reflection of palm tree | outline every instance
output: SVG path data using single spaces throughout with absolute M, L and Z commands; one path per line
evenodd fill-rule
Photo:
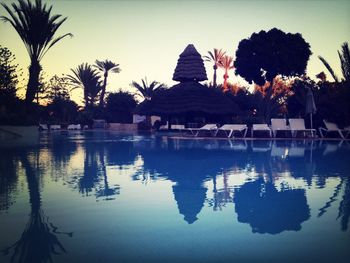
M 82 88 L 84 93 L 84 99 L 86 108 L 94 105 L 95 102 L 99 92 L 101 91 L 103 86 L 101 85 L 97 71 L 94 70 L 91 66 L 86 63 L 84 63 L 80 65 L 75 69 L 70 69 L 73 73 L 73 75 L 67 75 L 67 79 L 70 81 L 73 86 L 73 89 L 80 88 Z
M 102 144 L 100 148 L 94 144 L 91 145 L 87 144 L 85 148 L 84 172 L 82 177 L 79 178 L 78 186 L 81 193 L 87 196 L 94 190 L 97 198 L 102 197 L 106 197 L 105 200 L 112 200 L 114 195 L 119 194 L 120 189 L 119 184 L 112 188 L 109 186 L 107 174 L 106 167 L 104 159 L 105 153 L 105 149 Z M 103 179 L 103 186 L 98 185 L 101 181 L 101 176 Z
M 65 249 L 57 237 L 56 234 L 62 233 L 72 237 L 73 233 L 58 232 L 56 227 L 51 223 L 49 223 L 48 219 L 44 214 L 41 208 L 41 198 L 39 186 L 39 170 L 34 170 L 32 165 L 24 153 L 21 157 L 22 164 L 25 169 L 29 193 L 31 208 L 30 218 L 23 233 L 19 240 L 12 245 L 2 251 L 5 255 L 9 254 L 12 249 L 13 253 L 11 257 L 11 262 L 52 262 L 52 254 L 66 253 Z
M 225 56 L 225 52 L 220 49 L 218 49 L 214 48 L 214 52 L 208 51 L 209 56 L 204 56 L 205 61 L 212 62 L 214 62 L 214 66 L 213 67 L 214 71 L 213 80 L 213 86 L 216 87 L 217 83 L 216 84 L 217 76 L 217 72 L 216 72 L 219 66 L 221 65 L 223 57 Z
M 108 74 L 110 72 L 114 73 L 118 73 L 122 70 L 119 68 L 119 64 L 116 64 L 109 60 L 102 61 L 96 60 L 95 65 L 96 68 L 104 74 L 104 78 L 103 82 L 102 89 L 100 96 L 100 99 L 99 106 L 102 108 L 104 104 L 104 98 L 106 90 Z
M 42 4 L 41 0 L 37 0 L 34 5 L 30 1 L 18 0 L 18 4 L 13 3 L 12 6 L 14 10 L 12 11 L 7 5 L 3 4 L 2 5 L 11 17 L 0 16 L 0 19 L 11 24 L 17 32 L 24 43 L 29 55 L 31 63 L 29 69 L 29 79 L 26 94 L 26 102 L 28 103 L 32 102 L 39 87 L 39 77 L 41 69 L 40 61 L 50 48 L 66 36 L 73 36 L 70 33 L 54 38 L 55 33 L 62 24 L 67 18 L 60 19 L 61 15 L 51 15 L 52 6 L 47 8 L 46 4 Z
M 328 208 L 331 207 L 332 203 L 336 201 L 339 194 L 343 188 L 344 185 L 344 193 L 341 201 L 339 206 L 337 219 L 341 218 L 341 227 L 342 231 L 346 231 L 348 228 L 349 221 L 350 217 L 350 182 L 349 178 L 341 178 L 341 180 L 339 184 L 335 187 L 335 190 L 333 194 L 322 208 L 319 209 L 319 212 L 318 217 L 320 217 L 324 214 L 326 213 Z
M 165 85 L 156 81 L 152 81 L 149 85 L 147 79 L 147 78 L 141 80 L 142 82 L 142 84 L 140 84 L 134 81 L 131 84 L 131 86 L 137 89 L 138 95 L 147 100 L 151 100 L 152 96 L 156 93 L 155 92 L 161 89 L 165 88 Z

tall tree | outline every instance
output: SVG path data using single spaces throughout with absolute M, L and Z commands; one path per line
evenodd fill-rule
M 95 65 L 94 65 L 97 69 L 103 73 L 104 77 L 101 94 L 100 95 L 100 99 L 99 106 L 102 108 L 104 104 L 104 99 L 106 90 L 107 82 L 108 75 L 109 71 L 113 73 L 118 73 L 122 70 L 119 68 L 119 64 L 115 64 L 115 63 L 107 59 L 103 61 L 96 60 Z
M 0 45 L 0 95 L 6 97 L 10 96 L 10 97 L 14 98 L 16 95 L 17 86 L 18 82 L 18 78 L 17 71 L 18 65 L 14 63 L 15 57 L 9 49 Z
M 223 49 L 218 49 L 214 48 L 214 52 L 208 51 L 209 56 L 204 56 L 204 60 L 209 62 L 213 62 L 214 63 L 213 67 L 214 71 L 213 78 L 213 87 L 216 87 L 217 83 L 216 81 L 217 79 L 217 71 L 218 67 L 220 67 L 222 60 L 225 55 L 225 52 L 221 50 Z
M 68 36 L 73 36 L 70 32 L 55 38 L 56 31 L 65 21 L 67 17 L 61 19 L 61 15 L 51 15 L 52 6 L 48 7 L 40 0 L 36 0 L 34 3 L 29 0 L 18 0 L 18 2 L 11 4 L 12 9 L 4 3 L 1 4 L 8 13 L 9 17 L 1 16 L 0 17 L 4 22 L 9 22 L 17 32 L 22 40 L 26 48 L 30 58 L 29 77 L 25 99 L 27 103 L 31 103 L 33 101 L 39 86 L 39 76 L 42 68 L 40 62 L 48 50 L 62 39 Z
M 234 68 L 233 62 L 233 58 L 231 56 L 225 55 L 222 59 L 220 65 L 220 67 L 224 69 L 225 72 L 223 78 L 224 78 L 223 89 L 225 91 L 229 90 L 228 89 L 227 84 L 227 80 L 229 77 L 228 72 L 229 70 Z
M 99 79 L 99 76 L 96 70 L 93 69 L 92 66 L 86 63 L 80 65 L 75 69 L 71 69 L 74 75 L 67 75 L 67 78 L 73 86 L 73 90 L 77 88 L 83 88 L 85 107 L 87 108 L 94 105 L 97 99 L 98 94 L 102 89 L 102 85 Z
M 151 100 L 151 99 L 155 92 L 161 89 L 166 88 L 166 85 L 158 82 L 156 81 L 152 81 L 149 85 L 147 79 L 145 76 L 145 79 L 141 79 L 141 82 L 143 83 L 140 84 L 134 81 L 130 84 L 133 87 L 137 89 L 137 95 L 147 100 Z
M 284 32 L 278 29 L 274 28 L 269 31 L 261 31 L 258 33 L 253 33 L 250 38 L 244 39 L 240 41 L 236 55 L 236 59 L 234 65 L 236 69 L 236 74 L 240 75 L 246 80 L 251 83 L 253 82 L 261 86 L 269 82 L 269 86 L 265 91 L 263 103 L 260 105 L 264 108 L 262 112 L 266 122 L 270 121 L 271 115 L 271 107 L 274 102 L 274 91 L 273 89 L 275 77 L 279 75 L 286 77 L 301 75 L 305 73 L 307 63 L 311 54 L 310 46 L 299 33 L 293 34 Z

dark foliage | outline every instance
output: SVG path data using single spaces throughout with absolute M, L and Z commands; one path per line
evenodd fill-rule
M 236 55 L 236 60 L 234 64 L 236 69 L 236 74 L 241 76 L 251 83 L 254 82 L 259 85 L 263 85 L 267 81 L 271 81 L 278 75 L 287 76 L 304 75 L 308 60 L 311 54 L 310 46 L 299 33 L 295 34 L 287 33 L 275 28 L 274 28 L 266 32 L 262 30 L 258 33 L 253 33 L 250 38 L 240 41 Z
M 115 93 L 110 93 L 107 98 L 107 102 L 105 112 L 106 110 L 106 118 L 108 122 L 125 123 L 132 123 L 132 118 L 133 112 L 136 106 L 136 101 L 133 95 L 127 92 L 120 91 Z

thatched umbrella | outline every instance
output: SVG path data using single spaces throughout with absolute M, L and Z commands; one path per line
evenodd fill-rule
M 155 114 L 163 116 L 182 115 L 190 113 L 197 116 L 201 114 L 218 115 L 236 115 L 239 111 L 237 105 L 219 90 L 214 88 L 209 88 L 199 83 L 199 81 L 207 80 L 206 72 L 204 67 L 204 63 L 202 58 L 193 45 L 188 45 L 180 56 L 173 76 L 173 80 L 181 82 L 169 89 L 160 91 L 154 95 L 150 101 L 146 101 L 142 103 L 137 107 L 136 112 L 140 114 L 149 115 Z

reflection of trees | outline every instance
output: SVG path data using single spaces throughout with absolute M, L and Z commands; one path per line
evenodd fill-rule
M 41 170 L 33 167 L 38 166 L 38 164 L 34 165 L 33 164 L 30 154 L 22 151 L 20 155 L 20 160 L 25 171 L 30 199 L 31 211 L 30 216 L 25 229 L 21 235 L 20 239 L 2 251 L 6 255 L 12 251 L 11 262 L 52 262 L 52 255 L 56 255 L 62 253 L 66 253 L 66 251 L 62 244 L 57 238 L 57 234 L 61 233 L 72 237 L 72 233 L 58 232 L 56 227 L 51 223 L 49 222 L 49 218 L 44 215 L 41 205 L 40 182 L 39 184 Z
M 234 196 L 235 209 L 238 216 L 238 221 L 244 223 L 248 223 L 251 225 L 253 232 L 276 234 L 288 230 L 300 231 L 301 227 L 301 223 L 309 219 L 310 215 L 310 211 L 305 194 L 305 190 L 301 189 L 293 189 L 283 186 L 279 192 L 271 182 L 265 182 L 261 177 L 255 181 L 245 183 L 245 184 L 238 189 L 235 189 Z
M 204 182 L 212 177 L 215 183 L 217 174 L 221 174 L 223 169 L 228 169 L 237 163 L 242 162 L 242 158 L 246 158 L 242 154 L 219 150 L 221 142 L 217 142 L 215 148 L 205 149 L 207 142 L 202 143 L 197 141 L 192 141 L 190 146 L 189 141 L 172 139 L 169 138 L 164 140 L 160 139 L 147 143 L 143 142 L 137 146 L 144 162 L 144 170 L 149 173 L 158 175 L 158 177 L 164 177 L 176 183 L 173 187 L 174 198 L 178 205 L 179 213 L 183 215 L 185 221 L 191 224 L 197 220 L 197 216 L 200 212 L 206 200 L 206 195 L 207 189 L 204 185 Z M 214 200 L 207 200 L 210 204 L 218 207 L 230 198 L 230 193 L 227 183 L 227 174 L 224 172 L 224 189 L 215 189 Z
M 17 182 L 18 178 L 16 172 L 18 168 L 17 165 L 17 160 L 14 159 L 11 152 L 1 149 L 0 154 L 0 210 L 7 210 L 15 201 L 15 195 L 17 187 Z
M 107 143 L 84 143 L 84 157 L 83 172 L 82 176 L 78 176 L 74 177 L 70 183 L 78 187 L 79 192 L 87 196 L 94 191 L 97 198 L 104 198 L 104 200 L 113 200 L 115 195 L 119 194 L 120 190 L 119 185 L 110 186 L 108 179 L 105 159 L 107 154 L 107 160 L 110 156 L 110 151 L 113 151 L 113 147 L 116 147 L 118 150 L 118 144 L 114 143 L 109 144 Z

